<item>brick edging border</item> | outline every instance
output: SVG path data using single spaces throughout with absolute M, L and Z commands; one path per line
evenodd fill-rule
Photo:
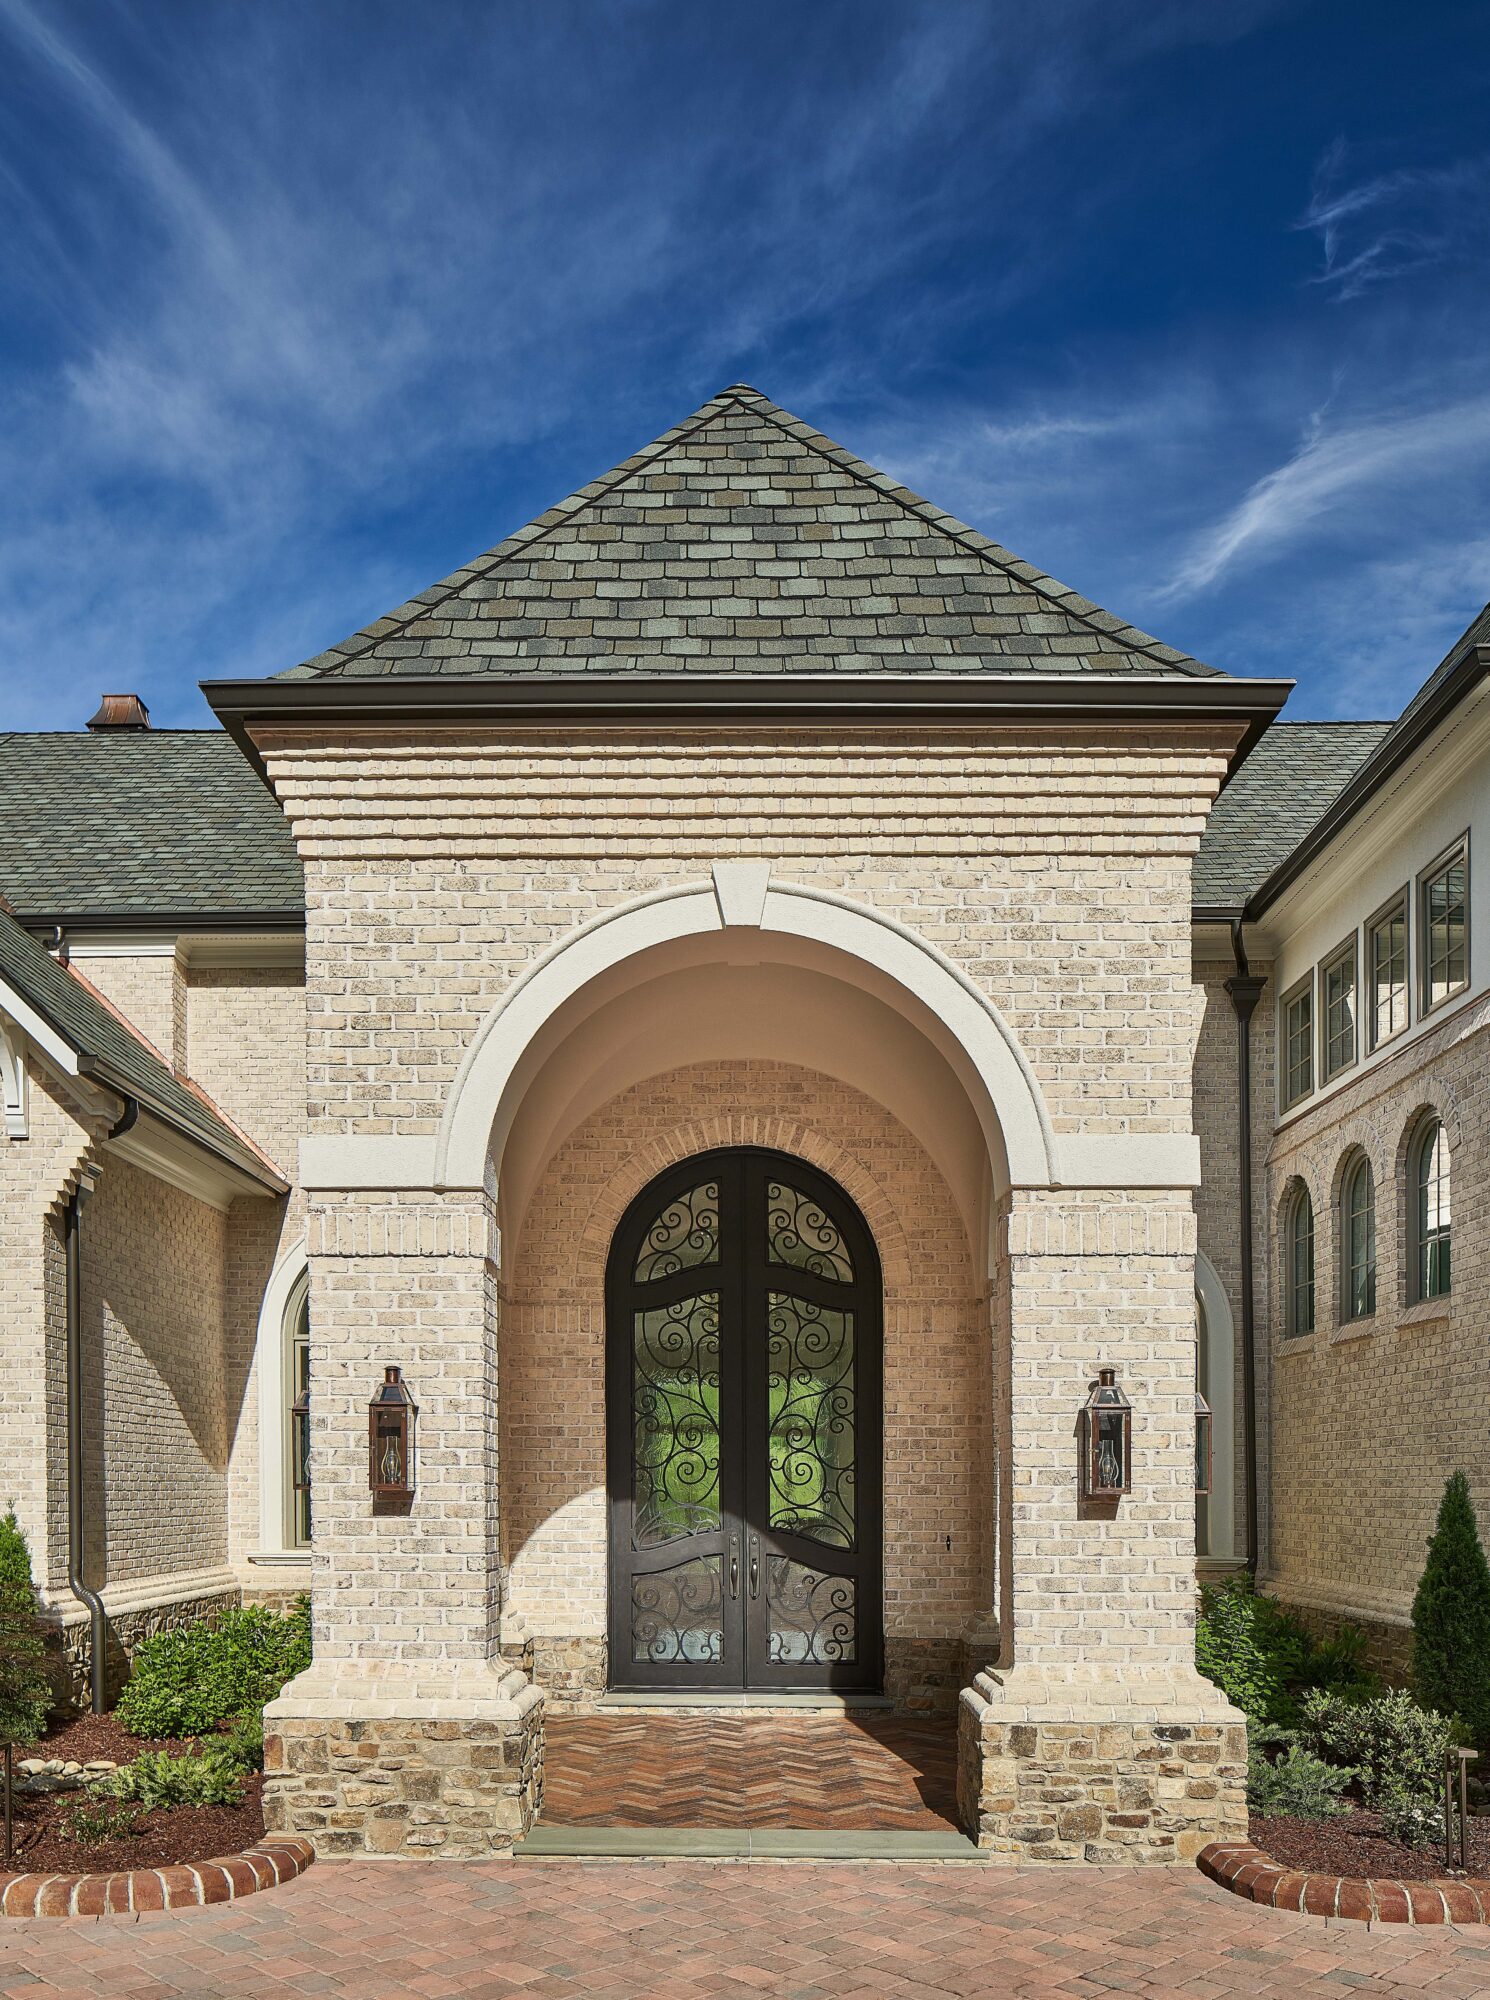
M 194 1864 L 93 1874 L 0 1873 L 0 1916 L 9 1918 L 92 1917 L 176 1910 L 232 1901 L 295 1879 L 314 1861 L 315 1853 L 308 1839 L 271 1835 L 240 1853 Z
M 1197 1865 L 1211 1881 L 1257 1904 L 1318 1916 L 1373 1922 L 1425 1925 L 1490 1923 L 1490 1879 L 1446 1878 L 1418 1881 L 1353 1878 L 1284 1868 L 1249 1841 L 1211 1843 L 1197 1855 Z

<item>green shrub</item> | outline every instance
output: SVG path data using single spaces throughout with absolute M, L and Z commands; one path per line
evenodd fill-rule
M 50 1681 L 45 1668 L 44 1645 L 33 1584 L 28 1546 L 12 1507 L 0 1520 L 0 1744 L 25 1745 L 34 1742 L 44 1731 L 52 1706 Z
M 1204 1589 L 1196 1633 L 1196 1660 L 1199 1671 L 1218 1685 L 1254 1724 L 1289 1725 L 1296 1720 L 1298 1695 L 1309 1688 L 1323 1687 L 1358 1700 L 1369 1698 L 1380 1689 L 1377 1679 L 1364 1664 L 1365 1638 L 1355 1627 L 1342 1627 L 1332 1638 L 1316 1643 L 1304 1627 L 1272 1599 L 1256 1592 L 1249 1577 L 1242 1575 Z
M 309 1666 L 311 1655 L 309 1601 L 303 1598 L 292 1612 L 282 1615 L 259 1606 L 229 1610 L 213 1623 L 203 1621 L 155 1635 L 141 1644 L 135 1655 L 132 1676 L 117 1704 L 116 1715 L 125 1728 L 139 1737 L 177 1737 L 197 1734 L 262 1706 L 277 1695 L 286 1682 Z
M 1258 1595 L 1244 1575 L 1202 1591 L 1202 1606 L 1196 1629 L 1196 1660 L 1199 1671 L 1216 1684 L 1253 1722 L 1284 1723 L 1293 1717 L 1292 1687 L 1305 1671 L 1311 1648 L 1308 1635 L 1269 1598 Z
M 1412 1796 L 1403 1791 L 1390 1789 L 1379 1799 L 1378 1805 L 1383 1831 L 1388 1838 L 1410 1847 L 1424 1847 L 1443 1844 L 1444 1839 L 1444 1822 L 1441 1804 Z
M 235 1719 L 221 1737 L 208 1746 L 242 1772 L 262 1771 L 264 1762 L 263 1709 L 257 1709 Z
M 236 1805 L 241 1793 L 243 1770 L 221 1751 L 210 1748 L 192 1753 L 146 1752 L 102 1781 L 97 1790 L 114 1800 L 131 1802 L 146 1811 L 181 1806 Z
M 1447 1482 L 1411 1614 L 1414 1634 L 1412 1674 L 1416 1695 L 1427 1706 L 1458 1718 L 1471 1741 L 1483 1752 L 1490 1752 L 1490 1566 L 1481 1545 L 1466 1476 L 1456 1471 Z
M 1342 1815 L 1348 1808 L 1341 1796 L 1356 1776 L 1351 1769 L 1338 1767 L 1313 1756 L 1296 1742 L 1290 1744 L 1284 1757 L 1275 1762 L 1266 1755 L 1266 1739 L 1271 1732 L 1262 1731 L 1260 1740 L 1249 1746 L 1247 1801 L 1250 1810 L 1264 1816 L 1317 1820 Z
M 81 1845 L 98 1846 L 129 1837 L 137 1831 L 139 1814 L 135 1807 L 97 1796 L 74 1806 L 67 1815 L 63 1827 L 64 1837 Z
M 1452 1726 L 1442 1715 L 1423 1709 L 1403 1691 L 1390 1691 L 1360 1704 L 1318 1689 L 1305 1695 L 1300 1707 L 1299 1740 L 1309 1752 L 1358 1772 L 1364 1802 L 1380 1811 L 1393 1796 L 1433 1809 L 1441 1791 L 1444 1756 L 1452 1740 Z

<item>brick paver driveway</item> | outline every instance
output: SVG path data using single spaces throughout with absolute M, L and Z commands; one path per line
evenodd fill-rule
M 1490 1996 L 1490 1931 L 1376 1929 L 1264 1912 L 1209 1885 L 1192 1870 L 1019 1871 L 952 1866 L 671 1862 L 613 1863 L 554 1861 L 513 1864 L 321 1864 L 296 1883 L 232 1906 L 135 1920 L 0 1923 L 0 1994 L 38 2000 L 159 1996 L 355 1996 L 355 2000 L 521 1995 L 530 2000 L 713 2000 L 713 1996 L 781 1995 L 786 2000 L 939 2000 L 939 1996 L 1194 1996 L 1194 2000 L 1266 2000 L 1266 1996 Z

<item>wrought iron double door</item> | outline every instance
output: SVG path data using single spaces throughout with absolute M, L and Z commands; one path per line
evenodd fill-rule
M 657 1178 L 629 1208 L 615 1236 L 608 1271 L 608 1452 L 610 1471 L 610 1680 L 618 1689 L 821 1689 L 877 1692 L 882 1677 L 880 1273 L 872 1236 L 854 1204 L 835 1183 L 800 1160 L 762 1149 L 744 1148 L 698 1155 Z

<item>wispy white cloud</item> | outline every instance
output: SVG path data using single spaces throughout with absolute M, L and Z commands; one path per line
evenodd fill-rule
M 1352 181 L 1349 174 L 1350 154 L 1342 140 L 1329 147 L 1317 170 L 1309 204 L 1297 227 L 1317 233 L 1323 264 L 1314 281 L 1342 302 L 1355 299 L 1371 288 L 1440 262 L 1481 253 L 1490 245 L 1490 156 L 1435 168 L 1405 167 Z
M 1313 416 L 1302 440 L 1285 461 L 1257 479 L 1240 501 L 1198 534 L 1159 596 L 1161 600 L 1187 597 L 1208 588 L 1234 567 L 1316 538 L 1322 526 L 1363 505 L 1393 504 L 1393 492 L 1428 475 L 1440 479 L 1466 461 L 1482 462 L 1490 448 L 1490 392 L 1403 413 L 1367 417 L 1332 425 L 1324 411 Z

